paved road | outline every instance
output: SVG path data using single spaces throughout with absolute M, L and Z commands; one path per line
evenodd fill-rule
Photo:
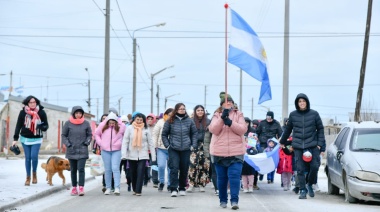
M 150 185 L 143 189 L 143 193 L 141 197 L 133 196 L 131 192 L 127 192 L 127 185 L 122 183 L 121 196 L 116 196 L 112 195 L 106 196 L 101 193 L 101 177 L 95 179 L 86 183 L 86 194 L 82 197 L 73 197 L 69 196 L 69 191 L 62 191 L 38 201 L 30 203 L 24 206 L 15 208 L 16 211 L 55 211 L 70 212 L 84 210 L 93 212 L 102 211 L 163 211 L 168 210 L 185 212 L 190 211 L 215 211 L 226 210 L 219 207 L 219 202 L 218 197 L 214 195 L 212 187 L 208 186 L 205 193 L 196 192 L 186 194 L 188 196 L 172 198 L 168 192 L 159 192 Z M 356 204 L 349 204 L 344 202 L 343 194 L 336 196 L 327 195 L 326 177 L 320 168 L 319 181 L 321 192 L 317 192 L 315 197 L 304 200 L 299 200 L 297 195 L 289 191 L 282 191 L 279 180 L 280 176 L 275 174 L 275 184 L 266 184 L 265 181 L 258 182 L 261 189 L 250 194 L 240 193 L 240 211 L 252 211 L 269 212 L 273 211 L 312 212 L 334 211 L 332 212 L 347 211 L 364 211 L 369 212 L 376 211 L 380 211 L 380 204 L 370 204 L 366 203 Z

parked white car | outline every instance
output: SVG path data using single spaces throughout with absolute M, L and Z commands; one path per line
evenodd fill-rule
M 328 193 L 334 195 L 339 194 L 340 189 L 344 191 L 346 202 L 353 203 L 359 200 L 380 202 L 380 122 L 369 121 L 367 122 L 348 122 L 342 129 L 335 140 L 327 149 L 327 158 L 325 170 L 328 180 Z

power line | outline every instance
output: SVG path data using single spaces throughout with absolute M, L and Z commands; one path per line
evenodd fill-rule
M 130 35 L 130 30 L 128 28 L 123 15 L 120 8 L 118 1 L 119 0 L 116 0 L 117 5 L 121 16 L 125 27 L 126 27 L 126 29 L 131 39 L 133 39 L 131 33 Z

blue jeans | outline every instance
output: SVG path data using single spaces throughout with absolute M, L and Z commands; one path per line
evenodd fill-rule
M 119 188 L 120 190 L 120 168 L 119 170 L 121 159 L 121 150 L 113 151 L 108 151 L 102 150 L 101 153 L 102 158 L 104 163 L 105 173 L 105 178 L 106 188 L 111 190 L 112 176 L 114 180 L 114 184 L 115 188 Z
M 35 172 L 37 171 L 38 160 L 38 156 L 41 144 L 26 145 L 22 143 L 23 149 L 24 149 L 25 159 L 25 164 L 26 172 L 27 176 L 31 176 L 31 166 L 34 173 Z
M 240 179 L 242 168 L 243 163 L 237 162 L 236 162 L 227 167 L 219 165 L 220 164 L 215 163 L 215 166 L 217 174 L 217 181 L 219 192 L 219 197 L 220 203 L 228 203 L 228 197 L 227 190 L 228 182 L 230 185 L 230 195 L 231 195 L 230 199 L 231 203 L 238 203 L 239 199 L 240 183 Z
M 165 168 L 167 168 L 167 177 L 168 181 L 167 185 L 170 186 L 170 170 L 168 166 L 167 167 L 168 155 L 168 150 L 166 149 L 162 149 L 158 148 L 157 151 L 157 162 L 158 168 L 159 182 L 163 184 L 165 184 Z
M 267 174 L 267 179 L 268 181 L 272 181 L 273 182 L 274 181 L 274 177 L 275 171 L 273 171 Z

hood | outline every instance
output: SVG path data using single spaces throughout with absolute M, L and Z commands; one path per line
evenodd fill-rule
M 153 124 L 156 123 L 156 117 L 153 113 L 149 113 L 151 114 L 148 114 L 147 118 L 150 117 L 154 118 L 153 119 Z
M 75 106 L 72 108 L 71 115 L 74 116 L 75 112 L 79 110 L 84 114 L 84 111 L 82 107 L 80 106 Z
M 379 176 L 380 174 L 380 167 L 379 163 L 380 159 L 380 152 L 353 152 L 351 153 L 353 157 L 353 158 L 358 164 L 363 171 L 367 171 L 377 173 Z M 371 158 L 370 160 L 368 159 Z
M 298 94 L 295 100 L 295 107 L 297 110 L 301 110 L 300 109 L 298 105 L 298 101 L 300 98 L 305 99 L 307 104 L 307 109 L 305 110 L 309 110 L 310 108 L 310 103 L 308 98 L 306 94 L 301 93 L 299 94 Z
M 254 124 L 258 126 L 259 124 L 259 120 L 255 119 L 253 119 L 252 122 L 252 124 Z

